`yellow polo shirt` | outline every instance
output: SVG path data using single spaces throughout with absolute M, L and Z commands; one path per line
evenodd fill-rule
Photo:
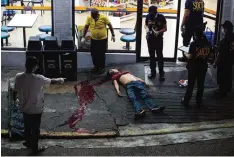
M 101 14 L 100 13 L 99 18 L 95 23 L 95 20 L 90 16 L 89 15 L 86 21 L 86 25 L 89 25 L 89 30 L 91 34 L 91 38 L 95 40 L 102 40 L 107 38 L 107 30 L 106 25 L 110 24 L 110 23 L 109 19 L 105 16 Z

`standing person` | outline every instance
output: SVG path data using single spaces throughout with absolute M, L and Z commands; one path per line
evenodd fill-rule
M 93 62 L 94 68 L 91 70 L 94 72 L 98 72 L 103 73 L 105 70 L 105 54 L 107 50 L 107 30 L 106 26 L 108 25 L 112 35 L 111 39 L 114 43 L 115 41 L 115 36 L 113 28 L 108 18 L 101 14 L 100 15 L 97 9 L 92 9 L 91 14 L 92 15 L 87 18 L 86 23 L 83 32 L 83 36 L 81 42 L 84 42 L 87 31 L 90 30 L 91 34 L 91 54 Z
M 220 42 L 218 48 L 218 55 L 216 60 L 214 64 L 214 67 L 218 66 L 217 67 L 217 84 L 219 85 L 219 89 L 218 89 L 214 92 L 221 95 L 219 96 L 227 96 L 227 93 L 232 91 L 232 68 L 234 61 L 234 41 L 233 24 L 229 21 L 225 21 L 223 25 L 222 26 L 222 31 L 224 35 L 224 37 Z
M 20 109 L 23 114 L 24 120 L 24 124 L 25 142 L 23 143 L 27 148 L 31 148 L 32 150 L 32 155 L 35 155 L 40 152 L 44 150 L 44 148 L 39 148 L 38 145 L 38 140 L 40 133 L 40 128 L 41 118 L 44 106 L 44 97 L 43 88 L 44 86 L 48 86 L 51 84 L 58 83 L 62 83 L 64 82 L 64 78 L 62 78 L 50 79 L 38 74 L 34 74 L 38 66 L 38 60 L 34 57 L 29 57 L 26 61 L 25 68 L 26 66 L 26 71 L 21 73 L 16 74 L 15 80 L 14 93 L 14 100 L 16 103 L 16 98 L 18 94 L 18 96 L 20 105 Z
M 146 36 L 148 47 L 150 58 L 150 65 L 151 73 L 147 76 L 150 78 L 154 78 L 156 75 L 156 63 L 155 50 L 157 55 L 158 61 L 158 65 L 160 77 L 160 81 L 164 81 L 165 79 L 164 65 L 163 52 L 163 35 L 167 30 L 167 22 L 164 16 L 164 15 L 158 13 L 157 8 L 156 6 L 150 6 L 149 9 L 147 17 L 146 15 L 145 27 L 147 35 Z
M 182 98 L 181 103 L 187 107 L 192 96 L 194 85 L 197 80 L 197 88 L 196 103 L 199 108 L 202 102 L 202 97 L 203 95 L 205 78 L 208 66 L 208 60 L 211 50 L 210 44 L 209 43 L 206 37 L 203 33 L 203 29 L 201 27 L 197 27 L 195 30 L 194 36 L 195 40 L 191 43 L 188 54 L 185 55 L 188 59 L 187 67 L 188 73 L 188 84 L 186 92 L 184 98 Z
M 198 25 L 200 28 L 203 24 L 203 19 L 204 9 L 205 5 L 203 0 L 186 0 L 185 5 L 185 10 L 182 23 L 181 26 L 182 35 L 183 39 L 183 46 L 189 46 L 191 39 L 194 33 L 195 29 Z M 180 61 L 186 61 L 186 57 L 184 53 L 183 51 L 183 57 L 177 59 Z

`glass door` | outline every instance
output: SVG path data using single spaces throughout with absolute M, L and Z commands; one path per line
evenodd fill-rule
M 179 31 L 180 11 L 180 7 L 181 1 L 179 0 L 169 0 L 171 1 L 165 0 L 151 0 L 149 5 L 143 5 L 142 25 L 142 34 L 141 43 L 140 60 L 145 60 L 149 59 L 149 55 L 146 38 L 146 34 L 144 26 L 145 24 L 145 20 L 147 13 L 148 6 L 155 5 L 158 7 L 158 12 L 162 14 L 166 17 L 167 23 L 167 32 L 164 33 L 164 40 L 163 53 L 165 60 L 168 60 L 175 61 L 177 54 L 178 41 Z

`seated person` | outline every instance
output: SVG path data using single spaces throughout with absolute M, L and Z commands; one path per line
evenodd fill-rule
M 141 79 L 137 77 L 134 76 L 128 72 L 121 72 L 116 69 L 110 69 L 107 74 L 108 77 L 111 77 L 112 80 L 117 93 L 121 98 L 122 95 L 120 91 L 119 84 L 120 82 L 126 89 L 127 94 L 129 99 L 134 106 L 135 112 L 135 117 L 141 117 L 146 115 L 145 111 L 142 107 L 142 106 L 137 97 L 139 96 L 144 102 L 150 110 L 154 113 L 162 112 L 165 108 L 164 106 L 159 107 L 158 105 L 154 104 L 150 98 L 148 93 L 145 87 L 146 83 Z

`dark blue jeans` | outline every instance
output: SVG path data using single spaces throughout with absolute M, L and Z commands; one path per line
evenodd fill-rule
M 126 91 L 129 99 L 134 106 L 135 112 L 138 112 L 143 109 L 141 103 L 139 102 L 139 98 L 142 99 L 149 109 L 152 109 L 158 107 L 157 105 L 153 103 L 151 98 L 149 96 L 148 92 L 146 91 L 144 83 L 143 83 L 139 81 L 135 81 L 128 83 L 126 86 Z

